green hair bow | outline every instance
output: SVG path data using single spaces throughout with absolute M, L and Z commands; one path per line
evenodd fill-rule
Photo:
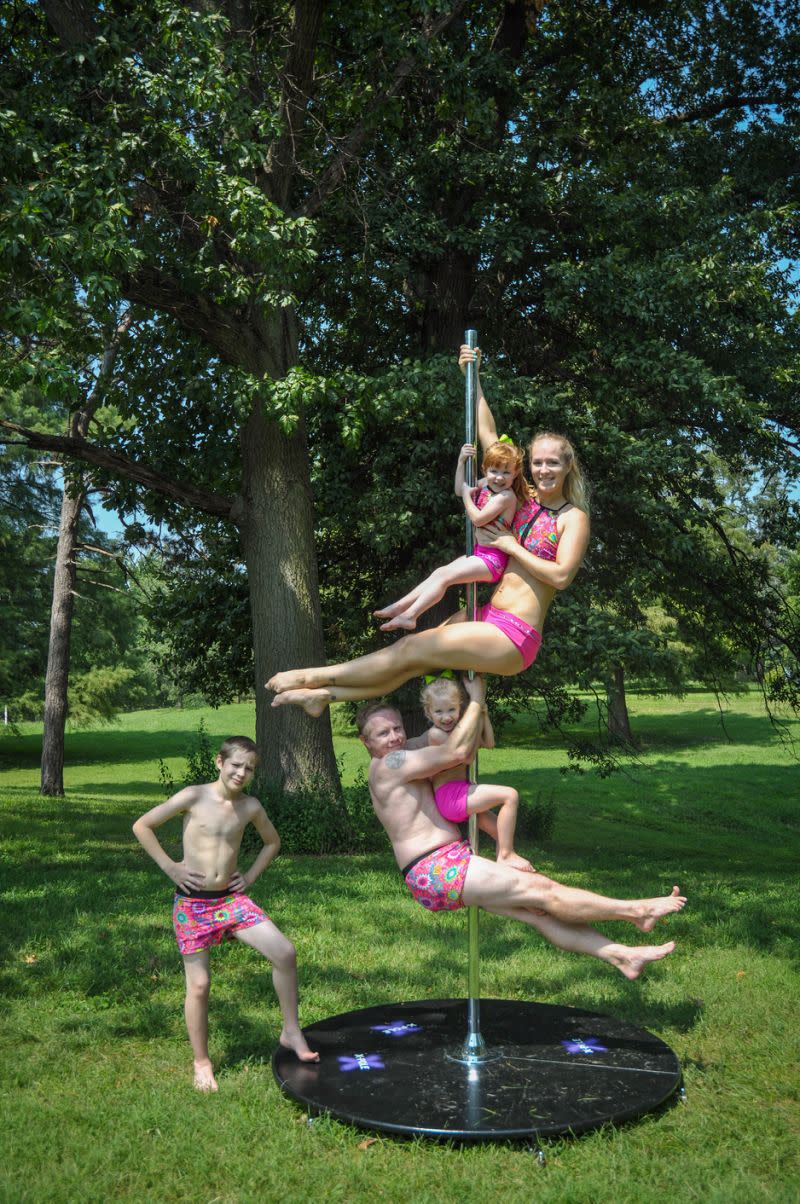
M 425 685 L 431 684 L 433 682 L 442 678 L 453 679 L 454 681 L 456 674 L 451 670 L 445 669 L 436 673 L 424 675 L 424 681 Z

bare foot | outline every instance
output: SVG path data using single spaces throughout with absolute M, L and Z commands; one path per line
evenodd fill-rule
M 416 628 L 416 619 L 402 614 L 392 617 L 388 622 L 380 624 L 380 630 L 385 631 L 391 631 L 396 629 L 413 630 Z
M 300 670 L 294 670 L 276 673 L 270 678 L 266 684 L 266 688 L 278 694 L 288 690 L 292 690 L 307 686 L 308 684 L 306 671 Z
M 285 690 L 274 697 L 271 704 L 272 708 L 287 705 L 299 705 L 309 716 L 317 718 L 321 715 L 331 700 L 329 691 L 325 689 L 309 689 L 300 688 Z
M 679 887 L 675 885 L 670 896 L 640 901 L 638 907 L 639 915 L 631 920 L 642 932 L 649 932 L 654 928 L 658 920 L 669 914 L 682 910 L 688 900 L 679 894 Z
M 206 1092 L 218 1092 L 218 1085 L 213 1072 L 212 1065 L 210 1061 L 199 1062 L 195 1061 L 194 1066 L 194 1088 L 199 1091 Z
M 280 1035 L 279 1042 L 282 1047 L 293 1051 L 301 1062 L 319 1062 L 319 1053 L 310 1049 L 301 1030 L 290 1032 L 284 1027 Z
M 387 619 L 395 616 L 401 608 L 400 604 L 396 603 L 380 609 L 377 609 L 372 612 L 374 617 L 382 619 Z
M 660 960 L 673 952 L 675 945 L 674 940 L 662 945 L 654 946 L 629 947 L 621 944 L 614 946 L 613 950 L 608 959 L 628 980 L 635 980 L 650 962 Z
M 513 852 L 505 855 L 498 853 L 496 860 L 512 868 L 527 872 L 536 872 L 535 868 L 528 860 Z

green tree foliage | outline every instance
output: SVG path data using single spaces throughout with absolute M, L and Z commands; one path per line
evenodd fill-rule
M 47 657 L 53 573 L 63 475 L 58 464 L 40 459 L 12 442 L 7 443 L 0 454 L 0 601 L 3 621 L 0 627 L 0 703 L 8 706 L 11 719 L 41 718 Z M 140 656 L 136 650 L 138 617 L 123 568 L 111 541 L 95 528 L 90 508 L 85 509 L 78 530 L 76 591 L 78 595 L 73 624 L 72 686 L 74 690 L 69 719 L 76 725 L 111 720 L 121 704 L 132 705 L 146 697 Z M 31 411 L 42 412 L 40 400 L 5 394 L 5 412 L 24 422 Z
M 594 543 L 572 601 L 641 629 L 655 601 L 696 641 L 735 647 L 756 664 L 765 648 L 796 646 L 796 634 L 776 594 L 768 556 L 731 545 L 717 519 L 724 497 L 708 457 L 763 478 L 790 465 L 797 422 L 797 328 L 788 260 L 797 259 L 797 1 L 639 5 L 507 3 L 355 6 L 210 3 L 186 6 L 46 1 L 40 6 L 4 5 L 2 18 L 13 37 L 3 59 L 2 140 L 8 171 L 0 238 L 8 286 L 2 311 L 7 367 L 37 384 L 42 397 L 70 397 L 75 371 L 122 298 L 137 306 L 137 332 L 121 355 L 118 384 L 89 441 L 46 443 L 104 470 L 123 513 L 141 505 L 189 535 L 209 520 L 235 529 L 248 579 L 260 741 L 270 778 L 314 780 L 332 772 L 322 726 L 266 705 L 260 683 L 276 668 L 322 659 L 310 481 L 314 474 L 329 651 L 365 643 L 365 611 L 441 555 L 460 525 L 448 497 L 461 408 L 444 413 L 442 365 L 429 356 L 455 347 L 466 324 L 476 323 L 491 357 L 487 384 L 503 428 L 520 437 L 541 426 L 570 431 L 594 480 Z M 537 681 L 557 663 L 562 608 L 556 607 Z M 579 664 L 593 664 L 589 639 L 575 647 Z

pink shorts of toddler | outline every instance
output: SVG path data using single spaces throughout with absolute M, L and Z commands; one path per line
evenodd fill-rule
M 211 892 L 198 892 L 191 896 L 175 894 L 173 910 L 173 923 L 180 952 L 183 956 L 194 953 L 234 938 L 237 932 L 263 922 L 269 918 L 249 897 L 241 893 L 216 894 Z
M 443 784 L 435 790 L 434 795 L 437 808 L 442 816 L 451 822 L 462 823 L 468 818 L 468 795 L 469 783 L 464 780 L 453 780 Z
M 437 848 L 414 860 L 400 871 L 415 900 L 428 910 L 455 910 L 464 907 L 461 897 L 467 870 L 473 851 L 467 840 L 459 840 Z
M 500 580 L 508 564 L 509 556 L 492 546 L 475 545 L 472 554 L 483 561 L 491 575 L 490 580 L 493 584 Z
M 477 619 L 495 626 L 519 649 L 523 659 L 523 668 L 527 669 L 534 661 L 541 646 L 542 635 L 534 628 L 512 613 L 494 607 L 490 603 L 478 608 Z

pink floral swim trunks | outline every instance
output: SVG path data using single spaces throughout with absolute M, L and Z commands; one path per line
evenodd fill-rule
M 455 910 L 464 907 L 461 897 L 467 870 L 472 853 L 468 840 L 459 840 L 435 849 L 412 862 L 403 869 L 401 873 L 415 900 L 428 910 Z
M 224 940 L 234 939 L 237 931 L 257 925 L 269 918 L 248 896 L 241 893 L 214 895 L 205 892 L 194 896 L 175 894 L 173 910 L 173 923 L 180 952 L 183 956 L 220 944 Z

